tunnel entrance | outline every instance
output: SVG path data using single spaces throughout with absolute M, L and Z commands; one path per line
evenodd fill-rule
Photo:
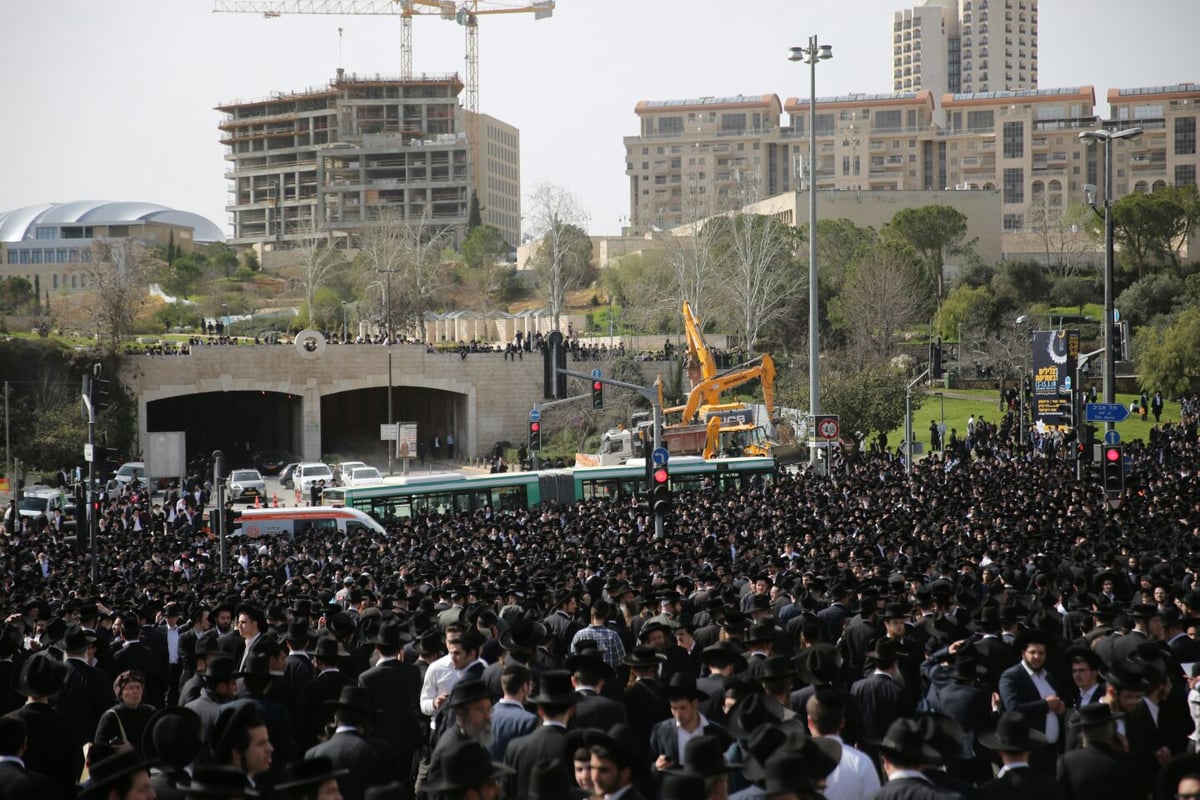
M 388 421 L 387 387 L 381 387 L 323 395 L 321 404 L 322 456 L 330 461 L 361 460 L 383 469 L 387 460 L 387 449 L 380 437 L 380 426 Z M 393 422 L 417 422 L 419 439 L 428 451 L 431 437 L 436 433 L 444 441 L 447 434 L 452 432 L 459 448 L 464 447 L 467 441 L 466 420 L 466 396 L 458 393 L 426 388 L 397 386 L 392 389 Z M 449 454 L 443 444 L 440 460 L 447 460 Z M 455 454 L 461 457 L 466 451 L 461 449 Z
M 253 466 L 256 451 L 279 450 L 299 454 L 301 445 L 301 398 L 296 395 L 264 391 L 205 392 L 168 398 L 147 403 L 147 432 L 185 430 L 187 456 L 190 463 L 199 458 L 208 459 L 214 450 L 223 450 L 231 468 Z

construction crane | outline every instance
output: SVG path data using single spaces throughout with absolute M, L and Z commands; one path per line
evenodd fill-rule
M 437 16 L 444 20 L 454 21 L 463 26 L 466 33 L 466 71 L 464 108 L 475 116 L 479 110 L 479 78 L 478 17 L 486 15 L 532 13 L 535 20 L 551 17 L 555 6 L 554 0 L 540 0 L 526 4 L 511 5 L 481 0 L 467 0 L 458 4 L 452 0 L 214 0 L 214 13 L 255 13 L 271 19 L 286 15 L 370 15 L 399 16 L 401 20 L 401 80 L 409 80 L 412 76 L 412 17 L 417 16 Z

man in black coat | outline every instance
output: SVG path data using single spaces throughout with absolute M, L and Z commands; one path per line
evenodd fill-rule
M 136 671 L 143 675 L 146 681 L 145 688 L 147 698 L 165 697 L 165 662 L 161 669 L 156 665 L 154 654 L 148 646 L 140 640 L 141 632 L 140 622 L 137 613 L 130 612 L 121 616 L 120 621 L 121 627 L 120 638 L 113 643 L 113 667 L 109 679 L 114 681 L 124 671 Z
M 853 684 L 850 691 L 861 712 L 863 723 L 863 751 L 874 756 L 873 743 L 883 739 L 893 721 L 909 713 L 913 707 L 908 693 L 900 683 L 898 663 L 899 647 L 895 639 L 879 638 L 866 656 L 874 662 L 875 667 L 872 673 Z
M 602 694 L 611 681 L 616 679 L 615 672 L 605 662 L 602 654 L 590 639 L 578 642 L 576 652 L 566 658 L 566 666 L 575 689 L 576 701 L 571 728 L 594 728 L 605 731 L 614 725 L 628 722 L 625 705 Z M 593 644 L 590 648 L 583 645 Z
M 331 703 L 338 730 L 328 740 L 309 749 L 304 757 L 309 759 L 319 757 L 329 758 L 335 769 L 349 771 L 337 778 L 340 794 L 347 800 L 363 800 L 368 787 L 387 784 L 392 778 L 392 771 L 388 763 L 389 751 L 387 743 L 364 735 L 363 729 L 374 712 L 367 689 L 353 685 L 343 687 L 337 700 Z
M 1049 744 L 1044 735 L 1031 729 L 1029 723 L 1020 712 L 1007 712 L 1000 717 L 993 729 L 979 735 L 980 743 L 999 754 L 1002 766 L 995 778 L 982 784 L 978 790 L 978 800 L 1057 800 L 1063 797 L 1062 787 L 1053 779 L 1034 770 L 1029 765 L 1030 754 L 1034 750 L 1045 747 Z
M 106 674 L 89 663 L 89 652 L 93 652 L 95 635 L 77 627 L 69 628 L 64 638 L 66 657 L 67 675 L 54 703 L 56 710 L 75 721 L 76 733 L 74 740 L 78 748 L 92 741 L 101 715 L 115 703 L 111 681 Z
M 668 769 L 679 767 L 693 768 L 698 765 L 687 764 L 679 747 L 679 735 L 681 731 L 693 736 L 711 736 L 720 741 L 722 753 L 732 741 L 725 728 L 704 718 L 699 711 L 699 703 L 707 699 L 707 695 L 696 688 L 696 677 L 681 673 L 673 676 L 665 689 L 672 717 L 655 725 L 651 732 L 649 752 L 654 773 L 660 773 Z
M 449 709 L 453 721 L 442 730 L 433 746 L 429 761 L 429 768 L 424 778 L 424 785 L 437 785 L 447 778 L 444 761 L 447 755 L 461 743 L 469 741 L 478 742 L 486 737 L 490 730 L 492 710 L 492 702 L 490 692 L 485 684 L 477 678 L 467 677 L 455 684 L 444 706 Z M 430 794 L 419 785 L 417 794 L 436 798 L 438 794 Z
M 1029 630 L 1021 632 L 1015 644 L 1022 661 L 1003 672 L 999 682 L 999 693 L 1003 710 L 1021 712 L 1033 728 L 1045 735 L 1054 748 L 1045 748 L 1032 753 L 1032 766 L 1047 775 L 1053 771 L 1058 743 L 1064 739 L 1064 714 L 1067 708 L 1052 674 L 1045 668 L 1049 635 L 1037 630 Z
M 49 795 L 49 786 L 46 777 L 26 767 L 20 759 L 24 753 L 26 745 L 25 726 L 19 717 L 7 716 L 0 718 L 0 796 L 8 800 L 41 800 Z
M 372 641 L 379 655 L 376 665 L 359 675 L 358 685 L 367 690 L 376 711 L 373 735 L 389 744 L 394 780 L 407 781 L 412 774 L 413 758 L 423 739 L 421 728 L 418 700 L 420 689 L 420 677 L 416 666 L 404 662 L 403 644 L 410 638 L 398 622 L 389 622 L 382 625 Z
M 31 655 L 22 665 L 17 682 L 17 690 L 27 698 L 27 703 L 9 715 L 20 719 L 25 725 L 26 748 L 23 758 L 26 767 L 45 776 L 49 782 L 49 798 L 72 798 L 75 794 L 75 785 L 83 767 L 84 760 L 81 748 L 73 746 L 76 730 L 74 721 L 51 707 L 49 698 L 62 687 L 68 667 L 46 651 Z
M 1057 782 L 1064 788 L 1064 800 L 1125 800 L 1139 796 L 1138 771 L 1133 768 L 1130 755 L 1119 740 L 1116 730 L 1116 721 L 1122 716 L 1103 703 L 1094 703 L 1071 712 L 1068 721 L 1071 726 L 1080 729 L 1082 746 L 1063 755 L 1058 759 Z
M 935 786 L 922 772 L 922 767 L 940 762 L 941 757 L 926 741 L 922 726 L 918 721 L 906 718 L 899 718 L 890 725 L 878 748 L 888 781 L 872 796 L 871 800 L 947 800 L 956 797 Z
M 509 779 L 506 796 L 523 798 L 530 797 L 531 776 L 538 766 L 555 759 L 560 759 L 565 777 L 569 777 L 566 771 L 568 762 L 563 758 L 567 734 L 567 729 L 577 698 L 571 679 L 571 673 L 567 671 L 552 670 L 542 674 L 540 692 L 529 698 L 529 702 L 537 706 L 542 724 L 531 733 L 517 738 L 508 743 L 504 757 L 504 763 L 516 772 Z
M 338 661 L 346 652 L 340 648 L 340 643 L 331 637 L 323 637 L 317 644 L 313 652 L 315 676 L 300 693 L 297 708 L 297 736 L 301 750 L 307 750 L 316 744 L 324 735 L 326 723 L 329 717 L 329 704 L 336 701 L 345 686 L 353 685 L 353 680 L 339 670 Z
M 624 700 L 629 726 L 638 738 L 637 752 L 648 752 L 651 729 L 658 723 L 671 717 L 670 707 L 663 693 L 663 688 L 658 678 L 660 665 L 666 662 L 666 657 L 649 647 L 637 646 L 628 654 L 622 663 L 629 666 L 635 682 L 624 691 Z

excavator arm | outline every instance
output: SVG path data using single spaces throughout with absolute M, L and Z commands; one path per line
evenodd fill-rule
M 703 406 L 717 405 L 722 393 L 761 377 L 764 389 L 764 401 L 768 407 L 768 414 L 773 413 L 774 403 L 774 384 L 775 374 L 773 361 L 769 355 L 764 355 L 750 366 L 745 366 L 703 381 L 695 386 L 689 394 L 681 418 L 683 424 L 689 424 Z
M 692 361 L 700 365 L 702 379 L 706 381 L 717 376 L 717 369 L 715 360 L 704 338 L 701 325 L 694 315 L 689 302 L 683 301 L 682 310 L 689 355 Z

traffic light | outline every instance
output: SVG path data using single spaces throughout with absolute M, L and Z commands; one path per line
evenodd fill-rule
M 593 378 L 592 383 L 592 409 L 603 409 L 603 382 L 598 378 Z
M 528 449 L 532 452 L 540 451 L 541 447 L 541 434 L 540 421 L 529 421 L 529 434 Z
M 655 467 L 652 473 L 651 506 L 655 514 L 664 514 L 670 511 L 672 506 L 672 497 L 669 482 L 669 472 L 666 464 Z
M 1124 457 L 1123 446 L 1119 444 L 1104 444 L 1101 448 L 1101 463 L 1103 487 L 1107 495 L 1119 495 L 1123 493 L 1125 480 L 1124 467 Z
M 1086 463 L 1092 463 L 1094 456 L 1094 452 L 1096 428 L 1093 424 L 1086 424 L 1079 426 L 1076 430 L 1077 436 L 1077 440 L 1075 444 L 1076 450 L 1076 459 L 1081 462 Z

